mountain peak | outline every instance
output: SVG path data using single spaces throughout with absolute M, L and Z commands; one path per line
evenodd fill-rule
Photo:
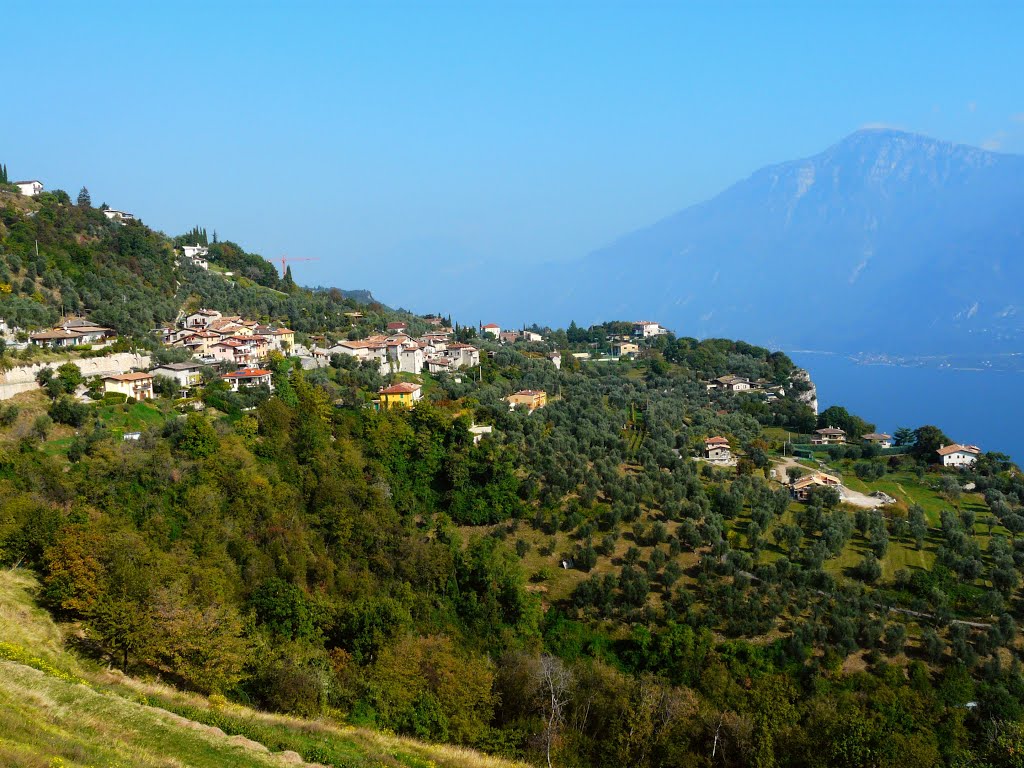
M 836 347 L 912 350 L 1000 349 L 1024 339 L 1024 327 L 1008 309 L 1019 304 L 1019 281 L 1024 278 L 1024 232 L 1019 223 L 1024 206 L 1024 157 L 996 153 L 888 127 L 862 127 L 816 155 L 763 168 L 713 198 L 624 237 L 593 255 L 594 265 L 610 267 L 642 262 L 658 279 L 656 288 L 642 281 L 626 288 L 616 285 L 607 299 L 631 313 L 655 314 L 668 319 L 670 326 L 696 336 L 740 336 L 817 348 Z M 578 286 L 579 294 L 592 303 L 606 286 Z M 780 296 L 791 301 L 791 311 L 777 311 Z
M 898 128 L 880 124 L 863 126 L 815 157 L 821 157 L 834 154 L 838 151 L 865 150 L 873 151 L 879 149 L 896 147 L 904 151 L 919 151 L 926 152 L 933 156 L 947 155 L 962 158 L 970 158 L 969 162 L 976 165 L 980 161 L 987 163 L 998 157 L 1007 155 L 968 144 L 953 142 Z

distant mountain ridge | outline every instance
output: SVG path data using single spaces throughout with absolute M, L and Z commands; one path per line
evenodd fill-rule
M 1018 349 L 1024 341 L 1024 159 L 893 130 L 860 130 L 813 157 L 765 167 L 711 199 L 626 236 L 566 268 L 549 282 L 560 290 L 546 297 L 549 313 L 589 322 L 592 318 L 651 316 L 682 335 L 738 337 L 780 346 L 915 353 Z

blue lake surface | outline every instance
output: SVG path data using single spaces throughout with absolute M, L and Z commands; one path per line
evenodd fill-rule
M 789 354 L 796 364 L 808 370 L 817 388 L 820 411 L 832 405 L 840 405 L 877 426 L 879 431 L 891 433 L 900 426 L 914 428 L 926 424 L 937 425 L 954 441 L 979 445 L 983 451 L 999 451 L 1009 454 L 1018 465 L 1024 462 L 1024 409 L 1020 392 L 1024 384 L 1024 372 L 992 370 L 966 370 L 925 366 L 907 366 L 860 363 L 844 355 L 813 352 L 797 352 Z

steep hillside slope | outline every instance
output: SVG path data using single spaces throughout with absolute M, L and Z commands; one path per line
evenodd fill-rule
M 65 193 L 59 191 L 30 198 L 0 188 L 0 318 L 10 325 L 29 330 L 51 325 L 64 313 L 85 314 L 125 335 L 148 339 L 153 328 L 173 322 L 182 306 L 214 306 L 226 313 L 284 320 L 296 331 L 308 332 L 348 326 L 343 313 L 374 299 L 367 291 L 309 290 L 277 277 L 275 267 L 257 254 L 248 253 L 232 242 L 210 244 L 210 271 L 176 260 L 174 246 L 195 241 L 198 229 L 172 239 L 135 219 L 125 225 L 107 219 L 101 209 L 73 206 Z
M 261 713 L 240 706 L 228 705 L 101 670 L 88 670 L 65 651 L 61 632 L 45 612 L 34 605 L 35 580 L 23 571 L 0 570 L 0 764 L 7 766 L 124 766 L 162 768 L 185 765 L 196 767 L 336 765 L 341 766 L 448 766 L 452 768 L 514 768 L 517 764 L 481 755 L 470 750 L 434 746 L 360 729 Z

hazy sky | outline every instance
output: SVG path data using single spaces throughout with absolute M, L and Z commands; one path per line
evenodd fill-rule
M 766 164 L 814 154 L 865 124 L 883 123 L 949 140 L 1024 153 L 1024 62 L 1019 37 L 1024 21 L 1024 3 L 700 3 L 258 3 L 79 3 L 10 3 L 0 13 L 6 57 L 0 151 L 12 177 L 42 179 L 48 188 L 90 189 L 93 201 L 132 211 L 155 227 L 174 235 L 199 224 L 266 256 L 312 256 L 321 260 L 294 265 L 301 283 L 371 288 L 383 300 L 427 310 L 430 281 L 416 285 L 409 277 L 416 267 L 430 266 L 431 279 L 455 279 L 465 266 L 485 261 L 499 273 L 519 263 L 578 257 L 629 231 L 709 196 Z

